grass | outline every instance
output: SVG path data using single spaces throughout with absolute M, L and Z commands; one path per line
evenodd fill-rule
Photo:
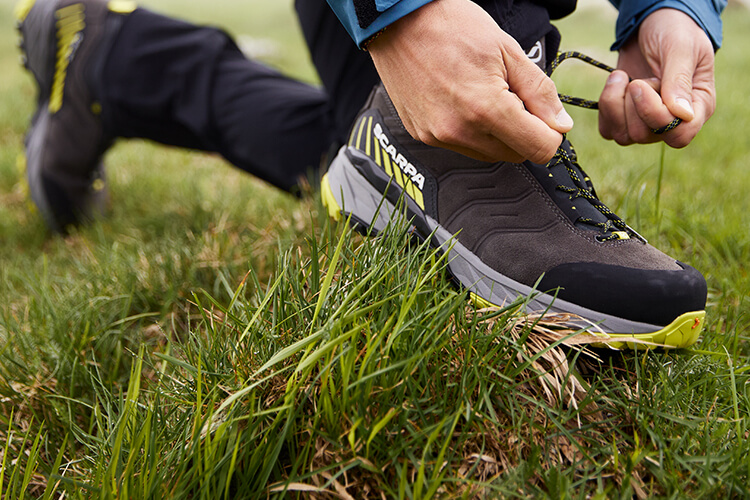
M 750 14 L 736 7 L 725 15 L 725 46 L 717 55 L 718 110 L 687 150 L 663 150 L 658 146 L 622 148 L 598 139 L 594 113 L 570 109 L 578 125 L 570 135 L 601 196 L 654 244 L 703 271 L 709 283 L 708 327 L 700 344 L 688 351 L 619 353 L 572 348 L 570 333 L 556 329 L 554 318 L 523 318 L 513 310 L 476 310 L 445 280 L 440 255 L 408 243 L 402 223 L 380 238 L 366 239 L 328 220 L 315 194 L 298 201 L 226 166 L 217 158 L 136 141 L 117 145 L 107 158 L 113 200 L 109 217 L 64 239 L 47 234 L 38 216 L 28 209 L 16 160 L 33 103 L 33 87 L 16 63 L 10 1 L 0 0 L 0 61 L 5 69 L 0 89 L 0 498 L 251 498 L 274 497 L 356 498 L 497 497 L 611 498 L 750 497 L 750 385 L 747 263 L 750 259 L 749 149 L 740 132 L 750 111 L 746 75 L 750 68 L 741 36 L 750 28 Z M 274 38 L 279 48 L 267 60 L 300 78 L 315 81 L 287 2 L 219 0 L 209 4 L 157 0 L 147 3 L 165 11 L 226 26 L 232 33 Z M 561 22 L 565 45 L 605 57 L 612 26 L 596 21 L 609 15 L 587 9 Z M 579 67 L 556 76 L 558 88 L 573 95 L 595 96 L 604 76 Z

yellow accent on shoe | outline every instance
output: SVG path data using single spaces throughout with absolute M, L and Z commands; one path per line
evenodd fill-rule
M 34 5 L 36 0 L 22 0 L 17 3 L 14 10 L 14 14 L 16 18 L 19 22 L 23 22 Z
M 325 174 L 321 181 L 321 197 L 323 205 L 327 208 L 328 214 L 331 218 L 338 222 L 342 219 L 341 209 L 333 194 L 330 184 L 327 178 L 327 174 Z
M 391 164 L 391 160 L 387 153 L 384 151 L 382 156 L 384 165 L 384 169 L 386 173 L 389 177 L 394 177 L 393 170 L 393 168 Z M 397 165 L 395 168 L 398 169 Z
M 653 333 L 637 334 L 608 334 L 609 338 L 623 340 L 620 342 L 608 342 L 604 345 L 593 344 L 598 347 L 609 347 L 617 349 L 621 349 L 625 348 L 632 349 L 636 346 L 640 349 L 646 349 L 654 347 L 675 348 L 684 348 L 693 345 L 698 339 L 703 329 L 703 324 L 705 320 L 705 311 L 687 312 L 680 316 L 671 323 L 663 328 Z M 655 346 L 633 342 L 627 342 L 627 339 L 634 339 L 651 343 L 656 344 Z
M 634 334 L 622 334 L 597 332 L 595 328 L 591 328 L 587 332 L 592 335 L 602 338 L 603 342 L 589 344 L 593 347 L 616 349 L 641 349 L 664 348 L 668 349 L 689 347 L 697 341 L 703 329 L 703 324 L 705 320 L 705 311 L 695 311 L 682 314 L 668 325 L 657 331 L 653 332 Z M 472 292 L 469 297 L 476 308 L 502 307 L 488 301 Z
M 396 182 L 400 187 L 405 188 L 405 184 L 403 176 L 401 171 L 399 167 L 394 165 L 393 172 L 393 176 Z
M 85 26 L 85 17 L 83 4 L 72 4 L 57 10 L 56 15 L 58 20 L 56 24 L 58 41 L 57 46 L 57 52 L 55 72 L 53 80 L 48 109 L 52 113 L 56 113 L 62 106 L 65 81 L 67 75 L 67 71 L 74 42 L 78 39 Z
M 371 156 L 372 129 L 371 124 L 372 126 L 372 117 L 369 117 L 367 121 L 365 141 L 365 149 L 364 151 L 367 156 Z
M 413 199 L 415 198 L 415 188 L 412 183 L 410 179 L 405 176 L 405 184 L 404 189 L 409 196 Z
M 470 298 L 475 307 L 480 308 L 484 308 L 501 307 L 497 305 L 490 302 L 476 294 L 472 292 L 470 294 Z
M 361 144 L 362 134 L 364 129 L 365 123 L 365 119 L 363 118 L 360 122 L 359 130 L 358 131 L 356 141 L 354 147 L 357 149 L 362 150 Z
M 615 234 L 618 238 L 622 240 L 626 239 L 630 239 L 630 237 L 628 233 L 624 231 L 614 231 L 613 234 Z
M 124 14 L 128 14 L 134 11 L 137 7 L 137 3 L 133 1 L 127 0 L 110 0 L 108 3 L 108 10 L 115 13 Z
M 422 193 L 419 189 L 415 187 L 413 199 L 422 210 L 426 209 L 425 208 L 424 203 L 424 198 Z
M 373 147 L 374 153 L 374 160 L 377 165 L 381 167 L 383 167 L 383 165 L 381 159 L 381 147 L 378 141 L 374 141 Z M 385 154 L 383 151 L 383 155 L 385 156 Z

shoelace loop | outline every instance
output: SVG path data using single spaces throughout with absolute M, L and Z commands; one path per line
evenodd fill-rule
M 567 51 L 565 52 L 560 52 L 552 62 L 550 74 L 556 70 L 560 63 L 567 59 L 574 58 L 578 59 L 596 67 L 611 73 L 616 69 L 577 51 Z M 588 109 L 598 109 L 598 101 L 590 100 L 571 96 L 564 94 L 557 94 L 562 102 Z M 680 118 L 675 117 L 669 124 L 655 129 L 651 129 L 652 133 L 660 135 L 676 128 L 682 121 Z

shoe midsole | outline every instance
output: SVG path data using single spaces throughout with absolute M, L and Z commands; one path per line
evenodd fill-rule
M 421 223 L 414 224 L 417 229 L 427 226 L 432 233 L 431 244 L 448 252 L 448 268 L 457 280 L 471 292 L 490 303 L 501 306 L 512 303 L 520 297 L 528 297 L 524 307 L 527 312 L 569 313 L 579 317 L 571 319 L 567 325 L 576 328 L 586 328 L 590 331 L 611 334 L 633 334 L 652 333 L 664 327 L 630 320 L 592 310 L 541 292 L 514 280 L 492 269 L 461 243 L 435 220 L 410 203 L 408 216 L 421 219 Z M 354 165 L 353 160 L 358 163 L 372 161 L 363 153 L 354 148 L 343 146 L 326 173 L 332 194 L 342 213 L 352 214 L 362 221 L 369 222 L 371 230 L 382 231 L 397 211 L 396 207 L 362 175 Z M 426 238 L 430 234 L 421 234 Z

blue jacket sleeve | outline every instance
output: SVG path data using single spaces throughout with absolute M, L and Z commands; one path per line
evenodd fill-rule
M 433 0 L 327 0 L 330 6 L 354 41 L 359 46 L 371 36 L 395 21 Z
M 643 20 L 653 11 L 663 8 L 670 8 L 682 11 L 691 17 L 708 35 L 717 50 L 722 44 L 722 23 L 720 15 L 727 4 L 727 0 L 609 0 L 613 5 L 619 9 L 619 14 L 616 26 L 616 41 L 612 46 L 612 50 L 618 50 L 634 32 Z

